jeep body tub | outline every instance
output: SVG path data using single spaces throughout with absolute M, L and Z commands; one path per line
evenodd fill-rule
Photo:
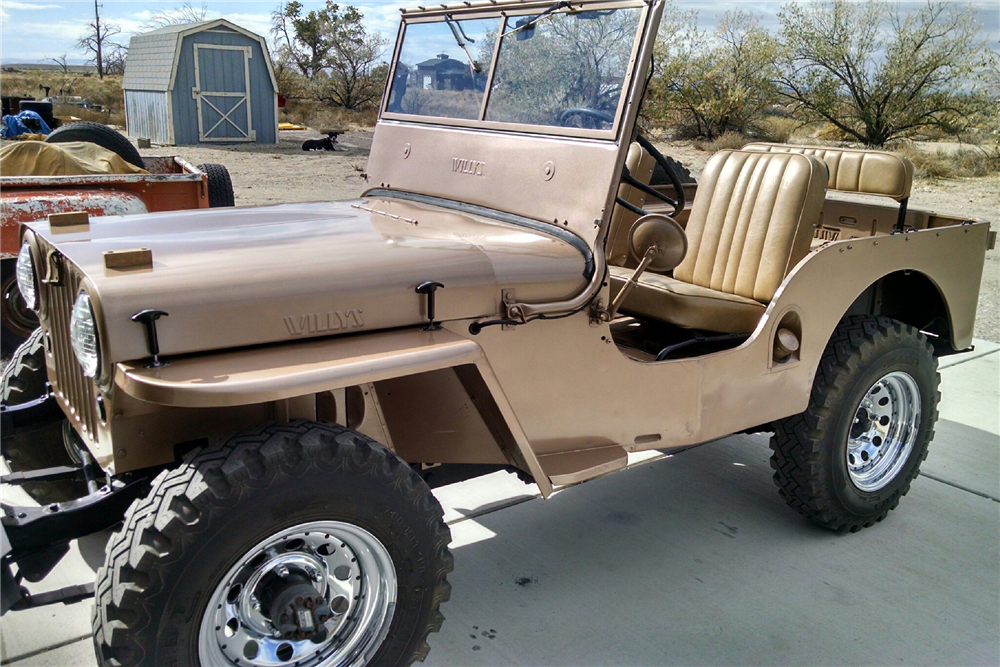
M 230 434 L 311 430 L 298 451 L 347 431 L 382 443 L 406 468 L 427 476 L 443 468 L 512 469 L 533 480 L 543 494 L 624 468 L 630 451 L 683 449 L 748 429 L 784 431 L 783 421 L 809 411 L 821 359 L 834 337 L 855 326 L 853 355 L 888 349 L 897 365 L 855 397 L 837 428 L 861 444 L 839 463 L 861 491 L 870 478 L 871 434 L 885 426 L 897 434 L 879 477 L 899 499 L 925 453 L 936 404 L 936 357 L 970 348 L 985 253 L 994 242 L 988 223 L 907 207 L 913 166 L 889 152 L 761 144 L 712 156 L 688 212 L 679 178 L 672 188 L 650 187 L 654 163 L 671 168 L 635 130 L 663 4 L 660 0 L 587 0 L 576 2 L 493 0 L 404 11 L 367 169 L 365 191 L 357 201 L 141 215 L 68 228 L 30 222 L 22 235 L 33 262 L 51 393 L 98 467 L 124 492 L 135 479 L 165 469 L 187 470 L 189 453 L 236 447 Z M 595 76 L 567 71 L 567 41 L 607 53 Z M 859 513 L 824 525 L 853 531 L 881 519 L 895 502 L 874 500 Z M 440 45 L 454 40 L 451 75 L 427 75 L 419 69 Z M 892 417 L 869 405 L 885 381 L 898 400 Z M 891 199 L 889 204 L 838 199 L 839 191 Z M 650 211 L 663 203 L 684 224 Z M 264 470 L 263 455 L 238 464 Z

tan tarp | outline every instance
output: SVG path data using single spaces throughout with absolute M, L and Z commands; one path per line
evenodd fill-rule
M 133 165 L 123 159 L 115 153 L 93 143 L 87 142 L 47 143 L 31 141 L 15 143 L 0 148 L 0 176 L 57 176 L 103 174 L 146 174 L 150 172 Z

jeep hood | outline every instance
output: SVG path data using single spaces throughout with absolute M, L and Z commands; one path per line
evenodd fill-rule
M 552 226 L 519 219 L 496 220 L 479 211 L 454 210 L 459 204 L 408 201 L 386 196 L 347 202 L 296 204 L 249 208 L 210 209 L 91 219 L 89 228 L 52 229 L 43 221 L 28 226 L 69 260 L 85 277 L 84 285 L 94 301 L 104 351 L 111 363 L 145 357 L 149 354 L 143 327 L 130 319 L 138 311 L 157 308 L 169 314 L 157 323 L 161 354 L 166 356 L 363 331 L 420 325 L 426 321 L 426 297 L 414 291 L 424 281 L 439 281 L 436 320 L 450 320 L 491 316 L 500 312 L 502 290 L 511 289 L 518 299 L 565 299 L 586 286 L 590 254 L 574 237 L 558 238 L 544 228 Z M 152 251 L 152 267 L 118 270 L 105 268 L 104 252 L 146 247 Z

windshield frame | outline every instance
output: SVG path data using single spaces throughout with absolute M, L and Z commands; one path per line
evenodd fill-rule
M 575 0 L 570 7 L 560 8 L 552 14 L 609 9 L 641 8 L 637 30 L 635 35 L 612 126 L 607 129 L 594 129 L 493 121 L 487 121 L 485 117 L 492 92 L 493 82 L 505 33 L 516 19 L 536 15 L 555 4 L 555 0 L 543 2 L 526 3 L 511 7 L 498 6 L 480 7 L 467 7 L 457 6 L 425 11 L 404 13 L 399 28 L 378 119 L 437 126 L 447 126 L 477 130 L 493 130 L 551 136 L 613 140 L 617 138 L 627 111 L 629 97 L 650 12 L 650 4 L 645 0 Z M 463 119 L 438 116 L 426 116 L 387 111 L 391 90 L 407 26 L 421 23 L 444 22 L 446 16 L 454 21 L 473 19 L 500 18 L 501 22 L 493 49 L 484 93 L 477 119 Z

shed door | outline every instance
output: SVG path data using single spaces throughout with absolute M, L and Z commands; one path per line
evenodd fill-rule
M 199 140 L 205 142 L 222 142 L 255 141 L 256 137 L 253 129 L 250 101 L 250 76 L 249 59 L 252 55 L 252 47 L 194 44 L 195 82 L 193 97 L 197 101 Z

